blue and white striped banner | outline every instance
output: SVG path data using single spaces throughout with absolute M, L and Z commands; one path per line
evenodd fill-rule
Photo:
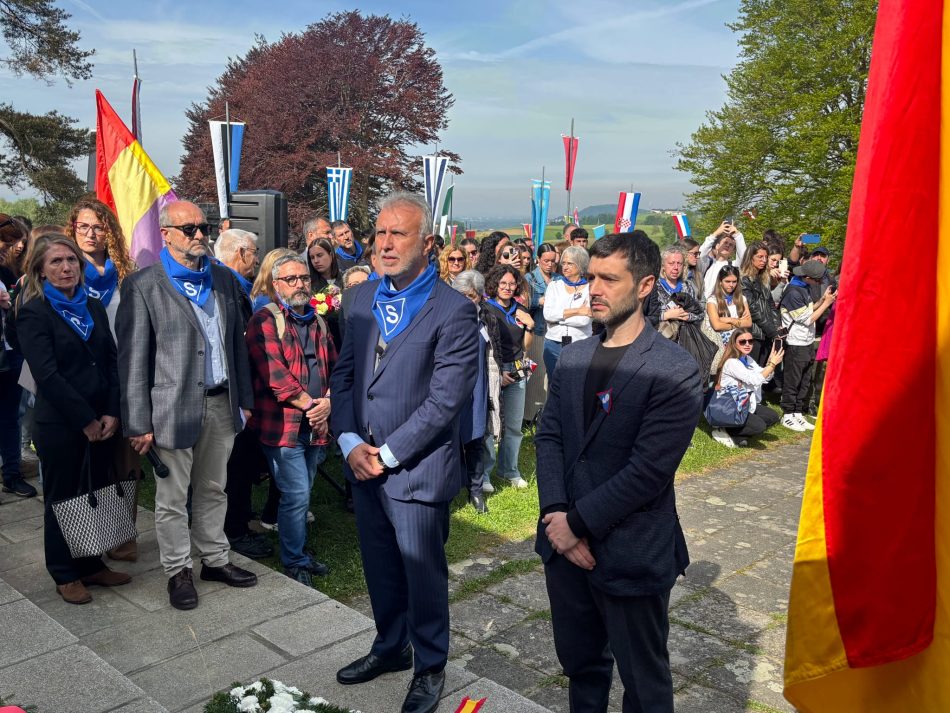
M 423 156 L 424 170 L 424 177 L 425 196 L 433 217 L 433 226 L 427 226 L 427 230 L 434 230 L 435 222 L 439 207 L 439 201 L 442 191 L 448 158 L 437 156 Z
M 329 214 L 330 221 L 347 220 L 348 214 L 348 203 L 352 169 L 348 167 L 327 167 Z

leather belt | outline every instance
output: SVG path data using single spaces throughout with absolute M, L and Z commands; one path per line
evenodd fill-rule
M 228 386 L 226 383 L 207 390 L 205 392 L 206 397 L 212 397 L 224 394 L 228 392 Z

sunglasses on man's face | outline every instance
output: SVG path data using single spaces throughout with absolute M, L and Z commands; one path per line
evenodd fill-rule
M 199 230 L 204 236 L 210 236 L 211 227 L 209 223 L 194 224 L 188 223 L 190 224 L 163 226 L 165 227 L 180 230 L 187 238 L 193 238 Z

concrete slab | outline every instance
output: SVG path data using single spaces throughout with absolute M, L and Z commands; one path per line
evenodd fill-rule
M 436 713 L 454 713 L 463 698 L 467 696 L 471 699 L 487 698 L 479 713 L 546 713 L 546 709 L 536 703 L 486 678 L 480 678 L 465 686 L 459 691 L 453 695 L 444 696 L 442 702 L 438 708 Z
M 553 631 L 551 621 L 547 619 L 534 619 L 519 624 L 495 635 L 485 644 L 510 660 L 546 675 L 556 675 L 561 673 L 562 669 L 553 646 Z M 504 680 L 483 672 L 479 672 L 483 676 L 507 685 Z M 528 686 L 508 686 L 521 691 L 527 690 Z
M 118 588 L 108 589 L 97 587 L 89 587 L 93 599 L 90 603 L 80 606 L 68 604 L 60 596 L 37 603 L 38 607 L 64 627 L 72 634 L 80 638 L 99 630 L 104 629 L 141 616 L 143 611 L 118 595 Z
M 3 500 L 0 504 L 0 528 L 12 523 L 42 515 L 44 510 L 44 506 L 41 498 L 32 498 L 24 499 L 5 495 Z
M 375 628 L 373 620 L 333 600 L 328 600 L 321 603 L 287 615 L 266 621 L 252 629 L 253 632 L 290 656 L 297 657 L 348 638 L 358 633 Z
M 0 606 L 0 629 L 3 640 L 13 645 L 0 646 L 0 668 L 58 649 L 76 642 L 77 638 L 70 633 L 31 602 L 22 598 Z
M 491 587 L 486 590 L 490 593 L 508 598 L 517 606 L 534 611 L 546 610 L 550 608 L 550 604 L 547 593 L 543 571 L 537 571 L 511 577 Z
M 140 699 L 131 702 L 109 713 L 169 713 L 168 709 L 151 699 Z
M 0 605 L 6 604 L 23 598 L 23 595 L 18 591 L 2 580 L 0 580 Z
M 138 607 L 147 611 L 156 611 L 170 607 L 167 589 L 168 578 L 160 567 L 132 575 L 134 579 L 129 584 L 115 589 L 115 593 Z M 195 577 L 194 582 L 199 595 L 199 601 L 214 592 L 226 589 L 227 585 L 223 583 L 203 581 L 199 577 Z M 112 568 L 126 570 L 121 564 L 116 563 Z
M 740 701 L 754 701 L 765 704 L 774 710 L 790 713 L 794 713 L 795 709 L 782 697 L 783 683 L 783 671 L 781 662 L 772 660 L 765 656 L 736 651 L 730 657 L 716 665 L 703 670 L 699 675 L 699 679 L 711 686 L 724 692 Z
M 697 684 L 691 684 L 674 694 L 674 706 L 676 713 L 743 713 L 747 710 L 745 704 L 717 690 Z
M 788 609 L 789 586 L 776 584 L 760 578 L 739 573 L 723 580 L 718 586 L 719 590 L 729 596 L 738 605 L 766 614 L 784 614 Z
M 45 561 L 45 557 L 42 538 L 34 538 L 25 541 L 0 545 L 0 573 L 33 563 Z
M 40 514 L 33 517 L 19 520 L 6 524 L 2 526 L 2 532 L 5 539 L 15 543 L 42 537 L 45 517 Z
M 498 650 L 488 647 L 478 647 L 455 662 L 460 666 L 464 665 L 465 670 L 481 678 L 487 678 L 523 695 L 538 687 L 544 678 L 543 674 L 527 666 L 517 657 L 512 657 Z
M 725 593 L 712 588 L 700 598 L 683 603 L 670 613 L 671 618 L 712 633 L 722 639 L 749 645 L 755 645 L 759 633 L 765 630 L 772 622 L 770 617 L 754 610 L 739 606 Z
M 453 604 L 451 608 L 451 619 L 450 623 L 452 631 L 461 633 L 475 641 L 484 641 L 498 633 L 507 629 L 522 621 L 528 612 L 524 609 L 502 602 L 490 594 L 479 594 L 469 599 Z
M 59 598 L 54 582 L 48 573 L 44 561 L 40 561 L 22 565 L 0 573 L 0 577 L 9 585 L 21 593 L 24 597 L 36 602 L 40 602 L 51 599 Z
M 143 691 L 84 646 L 72 645 L 21 662 L 2 670 L 4 694 L 17 701 L 35 706 L 38 711 L 53 713 L 105 713 L 136 699 L 143 699 Z
M 286 662 L 285 658 L 260 642 L 245 634 L 237 634 L 191 650 L 177 657 L 149 667 L 141 672 L 131 675 L 131 680 L 162 705 L 174 712 L 195 704 L 206 703 L 215 692 L 226 689 L 235 681 L 251 681 L 259 678 L 261 674 Z

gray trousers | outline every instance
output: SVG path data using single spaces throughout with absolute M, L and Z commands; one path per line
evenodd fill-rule
M 192 568 L 191 547 L 192 541 L 202 562 L 209 566 L 218 567 L 228 564 L 230 545 L 223 529 L 228 504 L 225 489 L 227 481 L 227 464 L 235 437 L 228 393 L 204 399 L 204 411 L 199 439 L 193 447 L 184 449 L 154 448 L 170 472 L 167 478 L 156 478 L 155 525 L 161 563 L 166 576 L 171 577 L 185 568 Z M 192 488 L 192 524 L 190 534 L 186 506 L 189 484 Z

